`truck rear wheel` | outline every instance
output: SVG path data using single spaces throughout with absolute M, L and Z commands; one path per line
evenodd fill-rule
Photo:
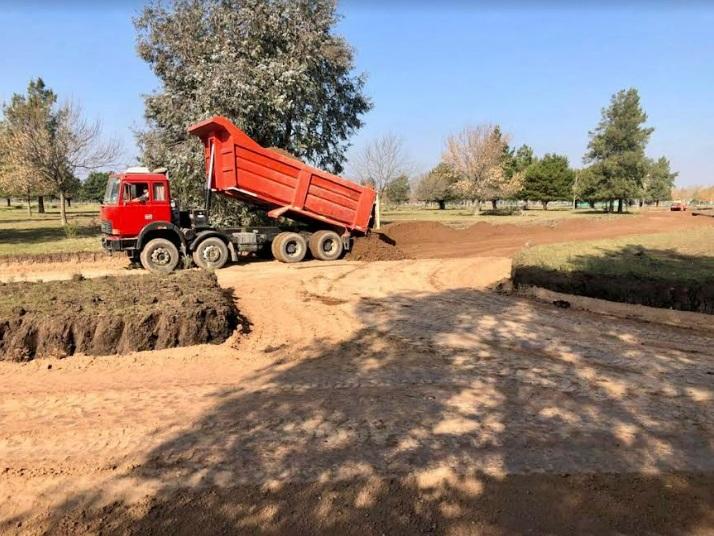
M 142 250 L 140 256 L 140 260 L 143 267 L 148 270 L 155 273 L 170 273 L 175 269 L 179 262 L 180 257 L 178 249 L 171 241 L 161 238 L 156 238 L 149 241 Z
M 343 246 L 341 238 L 336 232 L 328 230 L 321 230 L 312 234 L 309 241 L 309 248 L 314 258 L 321 260 L 335 260 L 339 258 L 343 251 Z
M 229 251 L 224 241 L 217 237 L 209 237 L 199 243 L 192 256 L 195 264 L 201 268 L 208 270 L 220 269 L 228 262 L 229 256 Z
M 274 257 L 281 262 L 290 263 L 300 262 L 304 259 L 308 249 L 306 240 L 302 235 L 292 232 L 285 232 L 280 234 L 274 239 L 273 248 Z

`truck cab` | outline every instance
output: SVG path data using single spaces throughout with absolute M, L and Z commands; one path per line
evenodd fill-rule
M 170 199 L 169 181 L 164 173 L 151 173 L 145 168 L 131 168 L 125 172 L 111 176 L 108 182 L 104 200 L 101 211 L 101 216 L 103 227 L 108 223 L 111 230 L 108 235 L 122 239 L 137 237 L 141 231 L 148 223 L 157 222 L 172 222 L 172 213 Z
M 175 223 L 171 203 L 169 182 L 165 173 L 160 170 L 151 173 L 146 167 L 130 168 L 122 173 L 112 175 L 109 179 L 100 213 L 104 248 L 110 251 L 127 251 L 130 255 L 138 249 L 140 237 L 151 223 L 151 228 L 174 227 Z

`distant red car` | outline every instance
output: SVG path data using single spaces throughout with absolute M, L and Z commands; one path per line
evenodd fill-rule
M 685 203 L 681 202 L 673 202 L 670 207 L 671 212 L 672 211 L 686 211 L 687 207 Z

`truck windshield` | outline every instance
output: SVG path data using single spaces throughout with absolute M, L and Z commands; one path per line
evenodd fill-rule
M 112 177 L 108 180 L 103 203 L 108 205 L 117 204 L 120 188 L 120 182 L 119 178 Z

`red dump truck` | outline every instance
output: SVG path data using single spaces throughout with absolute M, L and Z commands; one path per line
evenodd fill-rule
M 189 127 L 188 132 L 199 137 L 203 142 L 206 167 L 206 202 L 202 209 L 182 210 L 171 200 L 169 176 L 164 170 L 149 171 L 145 168 L 133 168 L 110 177 L 101 211 L 102 246 L 110 252 L 123 251 L 148 270 L 165 273 L 175 270 L 182 258 L 192 258 L 196 265 L 209 269 L 217 269 L 242 255 L 269 251 L 276 260 L 289 263 L 302 261 L 308 252 L 316 259 L 333 261 L 349 249 L 351 237 L 369 232 L 376 195 L 374 190 L 310 166 L 274 150 L 263 148 L 227 119 L 217 116 Z M 273 227 L 218 228 L 210 224 L 210 206 L 213 193 L 261 207 L 271 217 L 277 219 L 284 215 L 298 224 L 289 230 Z

